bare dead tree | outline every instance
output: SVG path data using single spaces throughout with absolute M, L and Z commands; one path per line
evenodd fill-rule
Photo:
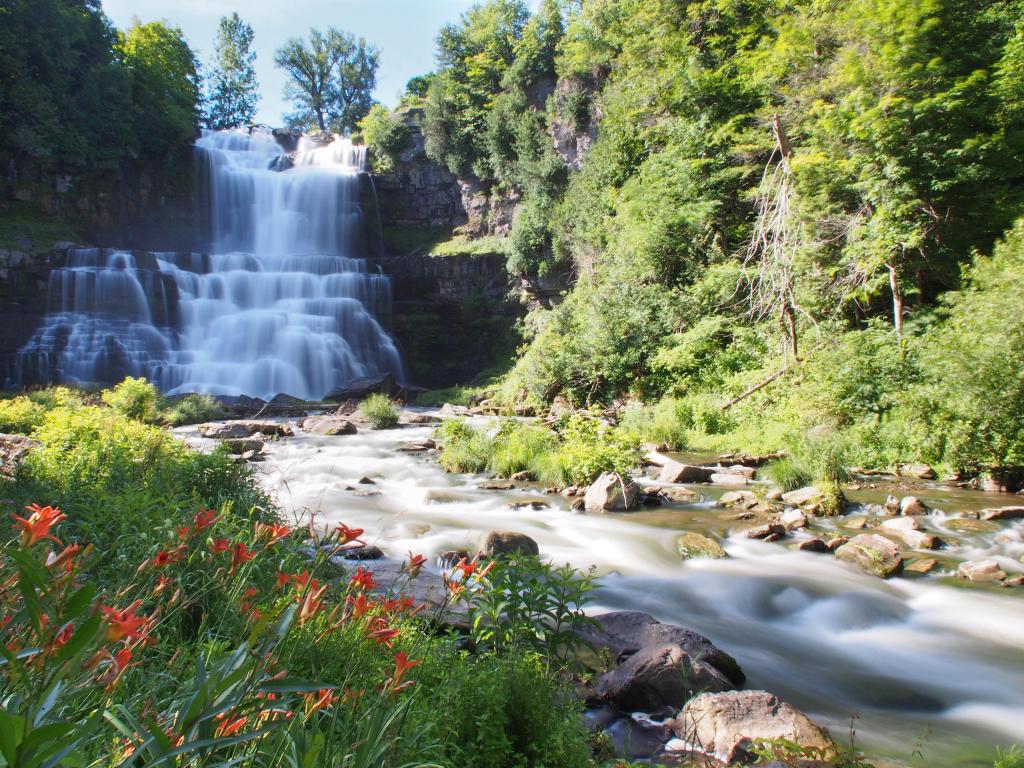
M 802 235 L 800 224 L 796 221 L 792 211 L 794 196 L 790 163 L 792 146 L 777 115 L 771 119 L 776 145 L 766 165 L 755 203 L 757 218 L 752 236 L 743 261 L 744 270 L 749 285 L 748 314 L 754 321 L 777 317 L 782 333 L 784 354 L 787 360 L 798 360 L 798 334 L 796 316 L 799 307 L 795 298 L 794 266 L 796 253 L 800 247 Z

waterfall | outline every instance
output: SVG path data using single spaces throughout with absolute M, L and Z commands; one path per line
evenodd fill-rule
M 391 309 L 390 278 L 368 270 L 366 261 L 358 257 L 365 244 L 360 188 L 365 178 L 365 149 L 340 138 L 326 145 L 303 137 L 294 155 L 286 155 L 269 131 L 206 131 L 196 143 L 198 161 L 206 165 L 209 190 L 210 253 L 149 253 L 90 248 L 70 250 L 66 266 L 51 272 L 47 313 L 40 328 L 18 355 L 20 383 L 35 381 L 106 385 L 126 375 L 145 376 L 169 394 L 190 392 L 270 398 L 279 393 L 315 400 L 354 379 L 385 373 L 404 378 L 398 349 L 377 318 Z

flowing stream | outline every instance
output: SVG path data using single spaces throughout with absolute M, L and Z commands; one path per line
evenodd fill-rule
M 208 131 L 195 143 L 208 188 L 211 253 L 173 253 L 91 248 L 72 249 L 63 268 L 51 272 L 47 314 L 39 330 L 19 354 L 17 383 L 56 382 L 85 385 L 116 382 L 126 375 L 144 376 L 170 394 L 193 392 L 273 398 L 278 392 L 314 401 L 352 380 L 387 372 L 402 380 L 401 355 L 377 319 L 391 309 L 390 278 L 368 271 L 366 261 L 358 257 L 365 246 L 366 218 L 361 191 L 370 182 L 365 172 L 365 150 L 341 138 L 323 146 L 301 138 L 297 153 L 287 155 L 270 132 Z
M 916 553 L 941 560 L 939 575 L 879 580 L 825 555 L 792 551 L 793 535 L 776 544 L 748 540 L 713 499 L 723 491 L 706 486 L 687 486 L 704 495 L 700 503 L 666 505 L 628 514 L 587 515 L 570 512 L 568 499 L 528 487 L 509 491 L 479 490 L 482 476 L 445 474 L 433 457 L 395 452 L 401 443 L 430 436 L 430 427 L 410 427 L 327 438 L 300 432 L 266 446 L 267 460 L 256 466 L 286 512 L 302 519 L 313 513 L 324 524 L 342 522 L 367 529 L 368 541 L 398 560 L 409 551 L 431 555 L 450 549 L 473 548 L 489 530 L 516 530 L 537 539 L 544 558 L 585 568 L 595 565 L 601 577 L 594 608 L 643 610 L 664 621 L 693 628 L 736 657 L 748 676 L 748 687 L 767 689 L 830 726 L 833 735 L 846 742 L 853 717 L 858 747 L 895 765 L 991 766 L 995 746 L 1024 742 L 1024 600 L 1022 590 L 964 584 L 951 575 L 958 560 L 995 557 L 1010 574 L 1023 571 L 1024 521 L 1001 522 L 967 535 L 946 526 L 962 510 L 1013 504 L 1014 497 L 929 486 L 914 489 L 919 498 L 937 509 L 926 522 L 951 545 L 938 553 Z M 681 561 L 675 550 L 676 535 L 685 530 L 722 534 L 730 559 Z M 885 490 L 866 490 L 849 493 L 853 503 L 884 502 Z M 545 501 L 546 509 L 509 508 L 510 502 Z M 377 485 L 358 485 L 362 476 L 371 477 Z

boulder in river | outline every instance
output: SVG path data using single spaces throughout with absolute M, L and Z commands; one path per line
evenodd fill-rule
M 633 508 L 637 505 L 640 494 L 640 487 L 628 477 L 623 477 L 616 473 L 605 472 L 587 489 L 584 499 L 585 508 L 587 512 L 626 511 Z
M 302 428 L 310 433 L 322 435 L 345 435 L 357 433 L 357 426 L 349 419 L 335 415 L 313 415 L 303 420 Z
M 646 613 L 635 611 L 617 611 L 593 616 L 594 624 L 576 630 L 582 639 L 594 647 L 607 649 L 613 658 L 621 657 L 634 654 L 642 648 L 673 643 L 681 648 L 692 658 L 710 665 L 719 671 L 734 685 L 741 685 L 746 678 L 739 665 L 733 657 L 718 648 L 707 638 L 687 628 L 663 623 Z
M 409 411 L 403 411 L 400 416 L 400 423 L 419 425 L 431 425 L 441 423 L 442 419 L 434 415 L 426 413 Z
M 744 487 L 748 485 L 748 479 L 744 476 L 740 474 L 731 473 L 713 472 L 709 478 L 711 484 L 720 486 L 733 487 Z
M 408 453 L 420 453 L 435 449 L 437 445 L 434 439 L 426 438 L 420 440 L 410 441 L 399 446 L 396 451 Z
M 999 582 L 1007 579 L 1007 573 L 1001 569 L 997 561 L 990 559 L 975 561 L 967 561 L 960 564 L 958 568 L 958 576 L 973 582 Z
M 883 521 L 880 527 L 903 541 L 907 546 L 917 549 L 938 549 L 943 543 L 937 536 L 921 531 L 921 525 L 912 517 L 898 517 Z
M 938 561 L 932 558 L 919 558 L 904 567 L 904 573 L 928 574 L 938 566 Z
M 713 468 L 685 464 L 669 459 L 662 467 L 658 477 L 659 482 L 668 483 L 709 483 L 714 472 Z
M 769 541 L 775 541 L 786 535 L 786 527 L 779 523 L 768 523 L 748 530 L 746 534 L 748 538 Z
M 761 502 L 753 492 L 749 491 L 728 491 L 720 496 L 717 503 L 721 506 L 734 508 L 751 509 L 759 506 Z
M 539 547 L 536 541 L 525 534 L 511 531 L 491 531 L 485 537 L 480 548 L 484 556 L 493 557 L 504 554 L 517 554 L 535 556 L 539 556 Z
M 900 499 L 894 495 L 889 494 L 884 505 L 884 509 L 887 514 L 894 515 L 899 514 L 900 510 Z
M 902 572 L 903 562 L 899 547 L 890 540 L 875 534 L 862 534 L 855 537 L 835 550 L 835 556 L 839 559 L 856 565 L 866 572 L 881 578 L 888 578 Z
M 281 437 L 291 436 L 293 433 L 292 429 L 288 424 L 269 421 L 245 420 L 236 420 L 218 424 L 206 424 L 199 428 L 203 437 L 215 439 L 235 439 L 244 438 L 258 434 Z
M 809 514 L 820 515 L 833 515 L 842 513 L 845 503 L 845 499 L 838 487 L 830 490 L 816 486 L 807 486 L 782 495 L 782 500 L 786 505 L 799 508 Z
M 797 548 L 799 551 L 803 551 L 817 553 L 826 553 L 830 551 L 827 543 L 821 539 L 816 537 L 815 537 L 798 542 Z
M 901 499 L 899 509 L 900 514 L 905 515 L 923 515 L 928 513 L 928 507 L 918 498 L 914 496 L 908 496 Z
M 650 712 L 666 707 L 680 708 L 695 693 L 709 691 L 715 692 L 731 690 L 735 687 L 721 672 L 710 665 L 692 657 L 679 645 L 669 643 L 644 647 L 632 655 L 616 668 L 602 676 L 597 682 L 596 691 L 598 697 L 625 712 L 641 711 Z
M 936 472 L 933 467 L 927 464 L 904 464 L 899 467 L 899 474 L 903 476 L 926 480 L 932 480 L 936 478 Z
M 766 691 L 749 690 L 701 694 L 690 700 L 676 719 L 673 728 L 677 736 L 690 744 L 697 745 L 707 754 L 725 763 L 750 762 L 755 758 L 750 749 L 760 740 L 784 740 L 828 759 L 836 755 L 834 744 L 822 729 L 801 712 Z
M 698 533 L 688 532 L 680 535 L 677 540 L 677 549 L 680 555 L 684 559 L 699 558 L 704 557 L 714 559 L 728 558 L 728 554 L 715 540 Z
M 1006 506 L 995 508 L 988 508 L 980 510 L 979 515 L 980 519 L 984 521 L 1004 520 L 1019 519 L 1024 518 L 1024 506 Z
M 701 499 L 701 495 L 693 490 L 680 486 L 654 486 L 653 488 L 662 496 L 669 501 L 684 504 L 699 502 Z

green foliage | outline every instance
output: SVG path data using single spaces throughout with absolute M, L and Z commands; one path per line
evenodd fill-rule
M 663 398 L 652 406 L 645 406 L 639 403 L 628 404 L 620 418 L 619 431 L 637 443 L 649 443 L 665 447 L 669 450 L 681 450 L 688 445 L 688 434 L 694 423 L 694 415 L 691 403 L 677 398 Z
M 993 764 L 993 768 L 1024 768 L 1024 751 L 1015 745 L 1007 750 L 999 750 L 996 759 Z
M 294 37 L 275 53 L 275 62 L 288 76 L 286 95 L 296 106 L 296 111 L 287 118 L 291 128 L 302 130 L 315 128 L 323 132 L 351 133 L 369 112 L 373 103 L 372 96 L 379 64 L 379 50 L 361 38 L 329 26 L 325 34 L 312 28 L 308 42 Z
M 482 472 L 487 467 L 492 449 L 492 440 L 484 430 L 475 429 L 463 419 L 446 419 L 435 433 L 442 443 L 442 449 L 439 460 L 445 471 L 459 473 Z
M 260 97 L 254 68 L 256 53 L 250 50 L 254 36 L 252 28 L 235 13 L 221 18 L 218 26 L 215 44 L 215 55 L 212 73 L 207 82 L 207 91 L 205 107 L 205 122 L 208 127 L 216 130 L 241 127 L 251 123 L 255 115 Z
M 433 713 L 444 712 L 445 718 L 437 718 L 454 764 L 475 768 L 504 768 L 509 765 L 527 768 L 586 768 L 589 764 L 589 749 L 586 742 L 586 733 L 578 706 L 568 691 L 548 681 L 544 660 L 533 654 L 513 654 L 508 657 L 486 655 L 468 658 L 450 665 L 441 691 L 445 696 L 436 698 Z
M 544 478 L 559 485 L 587 485 L 604 472 L 615 472 L 625 477 L 637 466 L 639 459 L 638 445 L 601 420 L 578 414 L 573 414 L 562 419 L 557 426 L 561 443 L 559 450 L 551 456 L 545 469 Z
M 210 396 L 191 393 L 182 397 L 164 401 L 159 411 L 159 420 L 173 427 L 205 422 L 223 418 L 227 412 Z
M 375 429 L 387 429 L 397 426 L 399 419 L 399 410 L 387 395 L 376 393 L 370 395 L 360 403 L 358 414 L 367 419 Z
M 196 58 L 179 28 L 167 26 L 160 22 L 136 23 L 126 31 L 119 33 L 115 51 L 130 74 L 135 131 L 140 151 L 156 159 L 167 159 L 172 152 L 193 142 L 198 121 L 199 90 Z
M 801 462 L 790 457 L 785 457 L 770 463 L 763 472 L 767 479 L 784 492 L 792 491 L 809 485 L 814 479 L 812 473 Z
M 159 394 L 155 386 L 143 378 L 136 378 L 128 377 L 111 389 L 105 390 L 101 395 L 101 400 L 114 410 L 130 419 L 146 422 L 152 422 L 156 416 L 156 410 Z
M 43 422 L 46 408 L 25 396 L 20 396 L 0 401 L 0 433 L 12 433 L 28 435 Z
M 371 151 L 374 170 L 380 173 L 386 173 L 393 170 L 399 154 L 405 147 L 409 139 L 409 129 L 399 117 L 393 114 L 383 105 L 375 104 L 358 123 L 358 128 L 366 145 Z
M 501 421 L 499 429 L 491 440 L 491 451 L 488 461 L 488 470 L 502 477 L 509 477 L 519 472 L 527 472 L 536 477 L 543 471 L 547 456 L 557 449 L 558 439 L 552 431 L 544 427 L 529 425 L 513 419 Z

